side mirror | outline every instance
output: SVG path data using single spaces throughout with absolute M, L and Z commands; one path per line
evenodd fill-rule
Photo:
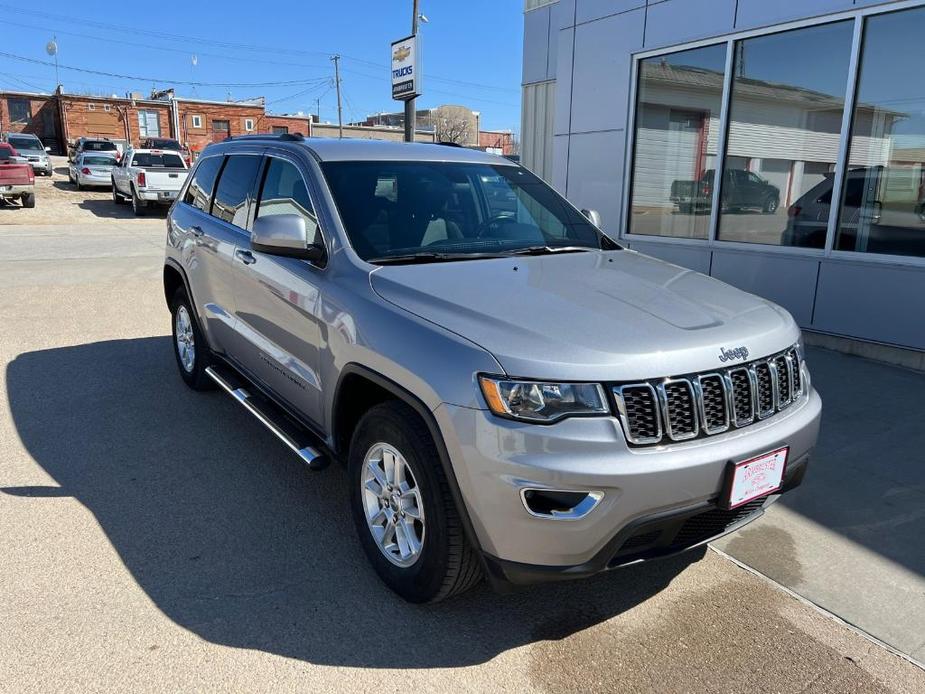
M 600 229 L 602 226 L 602 222 L 601 217 L 598 211 L 593 209 L 582 209 L 581 212 L 588 220 L 591 224 Z
M 313 261 L 324 259 L 325 251 L 323 246 L 308 243 L 305 217 L 297 214 L 282 214 L 262 217 L 257 218 L 254 222 L 251 237 L 251 246 L 253 250 L 271 255 L 290 257 Z
M 46 153 L 51 153 L 51 147 L 49 146 L 45 146 L 44 149 Z

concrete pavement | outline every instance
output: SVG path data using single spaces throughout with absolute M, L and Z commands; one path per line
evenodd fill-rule
M 164 220 L 117 226 L 0 229 L 0 462 L 0 692 L 89 691 L 513 691 L 520 692 L 641 691 L 917 692 L 925 690 L 924 672 L 710 551 L 623 570 L 583 582 L 538 587 L 499 597 L 483 586 L 459 599 L 434 607 L 408 606 L 385 589 L 367 566 L 348 518 L 344 474 L 335 466 L 322 473 L 307 473 L 275 439 L 220 393 L 194 394 L 179 381 L 170 349 L 169 322 L 159 282 Z

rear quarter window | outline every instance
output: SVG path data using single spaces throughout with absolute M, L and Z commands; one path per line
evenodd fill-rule
M 184 197 L 184 202 L 208 213 L 210 209 L 210 203 L 215 181 L 223 160 L 222 156 L 215 156 L 202 159 L 197 164 Z

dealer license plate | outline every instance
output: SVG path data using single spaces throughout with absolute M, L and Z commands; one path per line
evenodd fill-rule
M 176 198 L 176 192 L 161 192 L 158 196 L 162 199 L 166 199 L 171 200 Z
M 735 508 L 759 497 L 767 495 L 781 488 L 789 447 L 784 447 L 751 459 L 737 463 L 730 469 L 730 479 L 728 485 L 727 508 Z

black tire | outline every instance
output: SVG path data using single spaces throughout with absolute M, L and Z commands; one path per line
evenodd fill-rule
M 773 214 L 777 211 L 779 204 L 778 198 L 774 196 L 769 196 L 765 201 L 762 210 L 764 214 Z
M 139 198 L 134 188 L 132 188 L 131 201 L 133 214 L 137 217 L 145 214 L 147 206 L 147 203 Z
M 352 436 L 348 459 L 348 475 L 351 492 L 351 506 L 360 543 L 378 575 L 398 595 L 411 603 L 434 603 L 464 592 L 478 583 L 482 577 L 479 559 L 467 540 L 434 442 L 426 425 L 412 408 L 396 400 L 382 403 L 370 409 L 360 420 Z M 426 525 L 421 553 L 417 560 L 409 567 L 401 567 L 389 561 L 380 550 L 367 523 L 363 501 L 362 486 L 366 453 L 377 443 L 387 443 L 401 453 L 411 470 L 421 494 Z
M 82 191 L 83 189 L 83 187 L 79 181 L 79 179 L 78 179 L 74 181 L 77 192 L 78 191 Z
M 214 383 L 204 370 L 212 363 L 212 356 L 198 324 L 198 319 L 184 287 L 180 287 L 175 293 L 170 305 L 172 321 L 172 345 L 178 368 L 181 376 L 186 384 L 194 390 L 209 390 L 214 387 Z M 178 324 L 177 317 L 181 307 L 185 310 L 190 318 L 194 349 L 193 363 L 190 369 L 186 367 L 181 356 L 177 337 L 178 331 Z
M 36 202 L 35 193 L 27 193 L 22 196 L 22 206 L 25 208 L 35 208 Z
M 114 204 L 119 205 L 123 204 L 124 200 L 121 195 L 117 192 L 117 188 L 113 179 L 111 183 L 112 189 L 112 200 Z

